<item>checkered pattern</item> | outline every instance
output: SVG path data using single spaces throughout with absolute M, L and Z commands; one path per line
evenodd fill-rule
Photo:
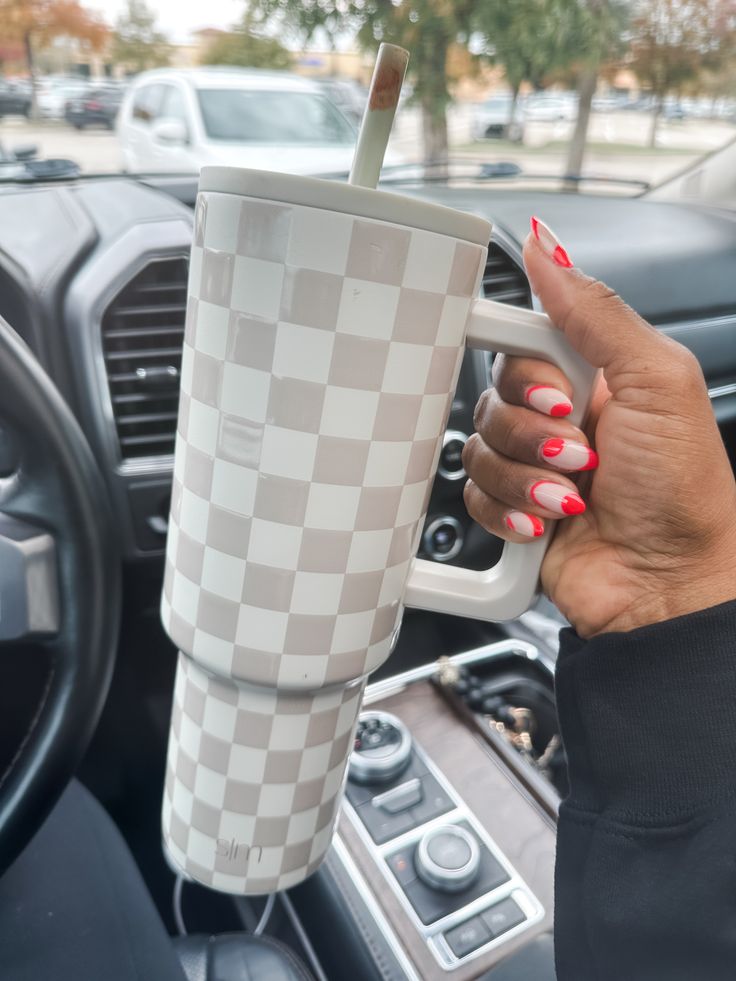
M 315 694 L 278 692 L 214 677 L 180 653 L 176 680 L 163 809 L 164 846 L 174 865 L 199 882 L 228 893 L 265 894 L 291 887 L 313 872 L 324 858 L 332 837 L 365 681 L 323 690 Z
M 182 384 L 162 612 L 164 624 L 175 643 L 205 668 L 251 683 L 309 690 L 355 679 L 376 668 L 387 656 L 401 618 L 403 589 L 419 539 L 463 350 L 463 338 L 470 304 L 478 289 L 486 252 L 482 247 L 424 231 L 325 211 L 215 193 L 199 194 L 182 369 Z
M 215 193 L 199 194 L 191 265 L 162 611 L 164 625 L 180 650 L 163 813 L 164 844 L 173 865 L 203 883 L 227 892 L 267 893 L 294 885 L 315 870 L 329 846 L 366 674 L 387 658 L 401 621 L 403 589 L 417 548 L 462 356 L 466 319 L 483 270 L 485 249 L 441 235 L 331 212 Z

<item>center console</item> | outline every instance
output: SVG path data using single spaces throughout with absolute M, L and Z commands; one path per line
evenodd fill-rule
M 356 734 L 332 864 L 340 866 L 352 889 L 358 892 L 401 968 L 397 974 L 382 970 L 377 976 L 420 979 L 497 977 L 494 969 L 546 935 L 548 974 L 534 968 L 536 981 L 554 978 L 551 945 L 556 794 L 531 768 L 510 758 L 505 741 L 485 731 L 462 700 L 436 683 L 437 666 L 429 665 L 369 686 Z M 505 641 L 447 659 L 446 668 L 475 671 L 481 665 L 490 679 L 501 678 L 507 689 L 525 693 L 551 684 L 551 664 L 546 664 L 532 645 L 517 641 Z M 518 675 L 524 682 L 512 690 L 509 679 Z M 527 668 L 536 674 L 533 685 Z

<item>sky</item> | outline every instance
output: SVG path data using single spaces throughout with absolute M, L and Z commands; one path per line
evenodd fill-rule
M 245 6 L 242 0 L 207 0 L 200 5 L 189 0 L 147 0 L 149 6 L 157 15 L 158 28 L 174 42 L 182 43 L 187 41 L 192 31 L 204 27 L 227 28 L 241 18 Z M 84 5 L 99 12 L 108 23 L 113 24 L 125 6 L 124 0 L 86 0 Z

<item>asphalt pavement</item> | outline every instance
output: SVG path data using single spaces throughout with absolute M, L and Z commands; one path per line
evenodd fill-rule
M 679 171 L 697 157 L 735 138 L 736 126 L 725 122 L 693 119 L 660 123 L 657 150 L 651 151 L 646 147 L 650 124 L 649 114 L 634 112 L 593 113 L 589 134 L 590 149 L 586 157 L 585 172 L 602 176 L 659 181 Z M 549 175 L 563 174 L 565 161 L 565 144 L 572 134 L 573 124 L 569 122 L 527 122 L 523 146 L 492 141 L 472 142 L 473 107 L 467 104 L 453 107 L 449 114 L 450 144 L 459 153 L 493 161 L 503 160 L 518 163 L 526 173 Z M 73 159 L 86 173 L 117 172 L 123 165 L 117 134 L 101 128 L 78 131 L 64 122 L 33 123 L 20 118 L 11 117 L 0 120 L 0 143 L 7 149 L 30 144 L 37 145 L 39 158 L 63 157 Z M 391 146 L 409 162 L 420 157 L 421 127 L 417 110 L 405 109 L 398 116 Z

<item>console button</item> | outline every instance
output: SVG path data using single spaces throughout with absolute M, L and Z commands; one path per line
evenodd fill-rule
M 490 931 L 494 938 L 499 936 L 525 920 L 525 915 L 513 898 L 509 897 L 480 914 L 483 921 Z
M 464 957 L 492 939 L 492 935 L 480 917 L 476 916 L 462 924 L 446 932 L 444 937 L 456 957 L 460 958 Z
M 397 880 L 402 886 L 406 886 L 416 878 L 416 874 L 413 861 L 413 845 L 408 848 L 401 850 L 387 857 L 386 861 Z
M 422 779 L 423 800 L 412 809 L 412 813 L 416 826 L 425 823 L 442 814 L 451 810 L 456 806 L 450 797 L 442 788 L 436 779 L 430 774 L 426 774 Z
M 464 432 L 449 430 L 444 434 L 442 449 L 438 465 L 438 474 L 448 480 L 455 480 L 462 479 L 465 475 L 462 458 L 463 450 L 468 437 Z
M 396 814 L 406 810 L 422 800 L 423 795 L 421 782 L 418 778 L 414 778 L 374 797 L 372 802 L 374 807 L 378 807 L 390 814 Z
M 490 892 L 509 879 L 508 873 L 480 841 L 480 867 L 475 881 L 462 891 L 456 892 L 443 892 L 425 883 L 418 877 L 407 884 L 401 883 L 407 897 L 423 924 L 431 923 L 463 907 Z M 414 864 L 416 847 L 406 848 L 410 855 Z M 469 829 L 469 825 L 464 821 L 457 826 Z
M 429 841 L 427 852 L 432 861 L 441 868 L 453 871 L 467 865 L 471 858 L 471 851 L 469 843 L 454 834 L 440 832 Z
M 481 852 L 477 838 L 468 828 L 452 824 L 448 824 L 441 827 L 427 830 L 418 844 L 415 855 L 415 864 L 418 876 L 430 887 L 446 892 L 462 892 L 471 886 L 477 878 L 481 862 Z
M 415 825 L 410 813 L 406 811 L 395 814 L 390 814 L 380 808 L 374 806 L 372 800 L 357 807 L 357 813 L 362 820 L 373 840 L 377 844 L 383 844 L 412 829 Z
M 458 520 L 450 516 L 436 517 L 425 527 L 422 540 L 424 549 L 430 558 L 439 562 L 449 561 L 457 556 L 462 549 L 464 541 L 464 534 L 462 526 Z

